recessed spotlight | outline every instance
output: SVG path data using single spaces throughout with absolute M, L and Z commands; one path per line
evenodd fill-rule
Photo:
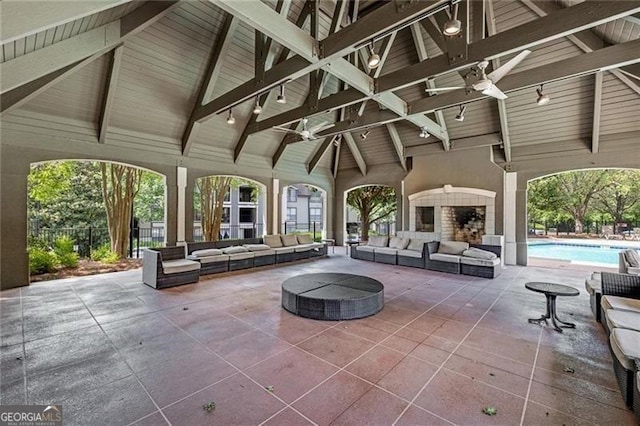
M 462 26 L 461 21 L 457 19 L 458 9 L 458 4 L 454 4 L 452 8 L 451 18 L 444 24 L 443 30 L 443 34 L 449 36 L 453 36 L 459 34 Z
M 255 114 L 259 114 L 262 112 L 262 108 L 260 105 L 259 100 L 259 96 L 256 96 L 255 104 L 254 106 L 253 113 Z
M 370 55 L 368 59 L 367 65 L 369 69 L 373 69 L 377 68 L 380 64 L 381 60 L 380 56 L 376 53 L 373 47 L 373 41 L 372 41 L 369 47 Z
M 461 104 L 459 113 L 455 116 L 455 120 L 460 122 L 464 121 L 465 117 L 464 115 L 466 110 L 466 106 L 467 105 L 463 106 Z
M 233 125 L 235 123 L 235 119 L 232 113 L 232 109 L 229 109 L 227 118 L 226 120 L 227 124 Z
M 424 138 L 428 138 L 430 135 L 426 129 L 427 128 L 421 128 L 421 130 L 419 134 L 419 137 Z
M 550 101 L 550 97 L 547 95 L 543 93 L 543 85 L 539 85 L 541 86 L 536 90 L 538 97 L 536 101 L 537 105 L 541 105 L 540 106 L 548 104 Z
M 370 132 L 368 129 L 366 130 L 362 133 L 360 135 L 361 139 L 365 140 L 368 136 Z
M 277 98 L 276 102 L 280 104 L 286 104 L 285 90 L 284 85 L 281 85 L 280 88 L 280 92 Z

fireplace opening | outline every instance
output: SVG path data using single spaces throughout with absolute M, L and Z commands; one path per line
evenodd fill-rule
M 434 232 L 435 226 L 434 207 L 416 207 L 416 221 L 415 219 L 416 227 L 415 231 L 424 232 Z
M 481 243 L 482 237 L 486 233 L 485 228 L 486 206 L 443 206 L 442 210 L 443 240 L 448 239 L 472 243 Z

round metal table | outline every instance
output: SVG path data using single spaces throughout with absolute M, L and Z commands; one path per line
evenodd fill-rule
M 287 279 L 282 285 L 282 307 L 292 313 L 303 317 L 322 320 L 344 320 L 361 318 L 372 315 L 380 311 L 384 305 L 384 286 L 376 280 L 369 277 L 342 273 L 316 273 L 301 275 Z
M 559 332 L 563 332 L 562 328 L 575 328 L 575 324 L 561 321 L 557 316 L 556 309 L 556 296 L 578 296 L 580 291 L 575 288 L 570 286 L 560 284 L 545 282 L 529 282 L 524 285 L 528 289 L 535 292 L 543 293 L 546 298 L 546 313 L 538 319 L 528 319 L 529 323 L 541 324 L 543 321 L 546 325 L 548 319 L 551 319 L 554 329 Z

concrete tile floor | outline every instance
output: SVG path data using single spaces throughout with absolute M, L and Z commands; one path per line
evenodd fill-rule
M 66 424 L 145 424 L 295 425 L 300 424 L 421 425 L 430 424 L 636 424 L 631 412 L 626 409 L 617 388 L 604 332 L 591 315 L 583 284 L 587 272 L 534 268 L 508 267 L 498 279 L 490 280 L 352 260 L 339 248 L 327 259 L 213 276 L 193 285 L 158 291 L 141 284 L 141 270 L 43 283 L 0 293 L 0 403 L 62 403 Z M 349 322 L 320 322 L 292 316 L 280 307 L 280 285 L 284 279 L 298 274 L 330 271 L 355 273 L 375 277 L 385 285 L 386 308 L 374 317 Z M 558 299 L 559 315 L 579 325 L 562 333 L 526 322 L 544 312 L 544 296 L 526 290 L 523 283 L 536 280 L 561 282 L 581 289 L 581 296 Z M 489 417 L 481 412 L 487 406 L 497 407 L 497 416 Z M 216 410 L 207 413 L 202 406 L 214 400 Z M 572 366 L 574 374 L 563 371 Z

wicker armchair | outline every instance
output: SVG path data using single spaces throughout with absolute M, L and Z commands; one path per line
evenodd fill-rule
M 633 299 L 640 299 L 640 276 L 625 274 L 603 272 L 601 273 L 602 285 L 602 296 L 614 296 Z M 600 319 L 608 335 L 610 332 L 610 328 L 606 320 L 605 307 L 601 302 L 600 311 L 601 309 Z

